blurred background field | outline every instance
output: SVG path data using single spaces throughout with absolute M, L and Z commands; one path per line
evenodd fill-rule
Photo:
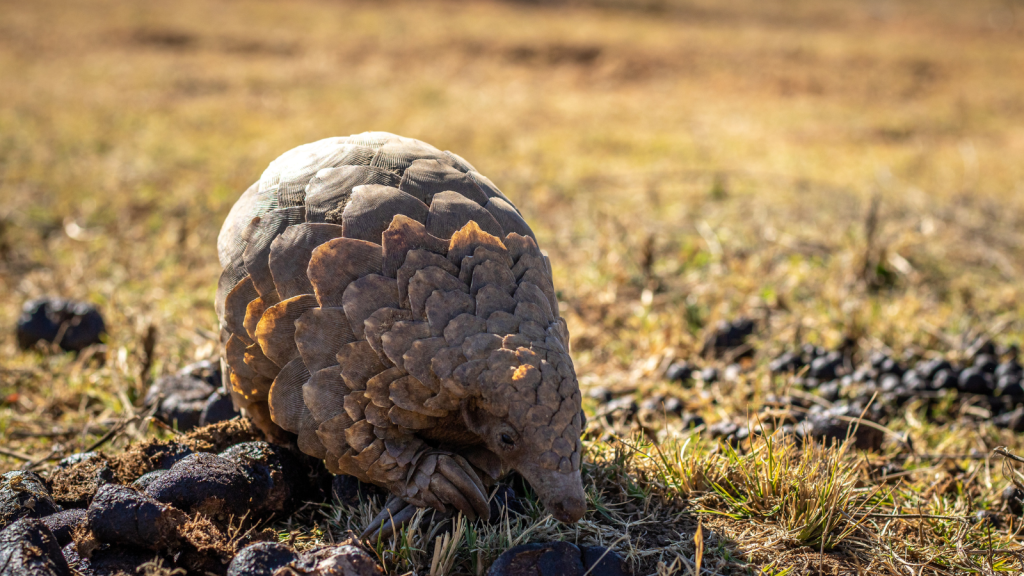
M 0 444 L 31 455 L 80 450 L 105 431 L 86 424 L 114 419 L 144 391 L 145 339 L 152 326 L 157 335 L 150 376 L 216 354 L 216 235 L 231 205 L 277 155 L 306 141 L 379 129 L 417 138 L 464 156 L 519 206 L 550 257 L 582 387 L 685 393 L 662 377 L 669 362 L 686 359 L 701 366 L 700 345 L 717 321 L 742 316 L 758 320 L 757 353 L 740 385 L 723 384 L 703 416 L 709 423 L 759 408 L 758 391 L 776 390 L 763 365 L 781 351 L 807 342 L 833 349 L 849 339 L 859 350 L 963 358 L 979 333 L 1004 346 L 1022 342 L 1024 307 L 1024 5 L 1018 1 L 803 1 L 606 0 L 558 2 L 326 1 L 0 2 L 0 335 Z M 98 303 L 108 323 L 107 363 L 18 351 L 12 330 L 25 300 L 45 293 Z M 966 452 L 1024 443 L 981 422 L 935 427 L 911 417 L 889 425 L 928 449 Z M 980 460 L 988 475 L 975 493 L 917 502 L 968 515 L 1008 485 L 996 461 Z M 937 529 L 927 544 L 950 556 L 927 565 L 937 573 L 998 568 L 957 551 L 955 543 L 971 534 Z M 672 565 L 672 554 L 630 557 L 645 575 Z M 751 571 L 770 564 L 723 524 Z M 692 525 L 684 538 L 667 538 L 693 559 Z M 21 462 L 0 456 L 0 469 L 16 468 Z M 85 432 L 41 437 L 49 429 Z M 1020 547 L 1005 529 L 1002 545 Z

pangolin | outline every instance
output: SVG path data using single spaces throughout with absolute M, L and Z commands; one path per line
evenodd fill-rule
M 378 132 L 322 140 L 294 148 L 274 160 L 232 208 L 217 238 L 221 273 L 215 304 L 221 326 L 222 362 L 236 404 L 273 440 L 292 444 L 324 462 L 329 470 L 388 488 L 402 505 L 461 511 L 470 517 L 488 517 L 487 490 L 505 471 L 517 470 L 532 486 L 549 512 L 561 522 L 576 522 L 587 509 L 580 473 L 582 414 L 580 390 L 568 349 L 569 334 L 558 307 L 549 263 L 519 211 L 497 187 L 461 157 L 413 139 Z

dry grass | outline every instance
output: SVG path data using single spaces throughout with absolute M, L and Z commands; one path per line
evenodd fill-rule
M 214 352 L 215 236 L 232 202 L 276 155 L 305 141 L 377 128 L 420 138 L 468 158 L 520 205 L 551 257 L 582 385 L 680 393 L 709 422 L 756 410 L 765 395 L 787 387 L 767 376 L 765 359 L 799 341 L 834 346 L 849 336 L 864 350 L 927 351 L 957 356 L 973 334 L 998 329 L 1000 342 L 1021 342 L 1024 305 L 1024 44 L 1024 5 L 1014 1 L 938 2 L 627 0 L 557 3 L 260 1 L 147 3 L 0 2 L 0 275 L 0 402 L 0 445 L 36 457 L 79 450 L 95 441 L 140 396 L 144 337 L 151 325 L 158 330 L 155 375 Z M 702 523 L 702 573 L 802 573 L 955 574 L 1019 570 L 1017 522 L 989 532 L 973 520 L 975 509 L 998 508 L 998 494 L 1009 480 L 996 459 L 934 460 L 921 455 L 1024 447 L 1020 439 L 984 424 L 930 424 L 911 410 L 889 427 L 912 438 L 917 457 L 896 444 L 873 456 L 837 447 L 796 446 L 778 439 L 739 453 L 667 426 L 654 432 L 660 444 L 598 435 L 588 443 L 591 512 L 577 527 L 558 526 L 534 506 L 529 516 L 492 527 L 463 524 L 458 536 L 440 545 L 421 523 L 385 559 L 390 569 L 428 574 L 435 549 L 456 569 L 475 575 L 510 544 L 554 538 L 612 545 L 628 556 L 640 574 L 693 574 L 695 528 Z M 102 306 L 110 327 L 107 364 L 17 352 L 11 330 L 23 300 L 43 293 L 88 299 Z M 694 358 L 707 325 L 743 314 L 763 320 L 755 363 L 741 382 L 685 393 L 661 380 L 660 372 L 672 358 Z M 371 512 L 333 509 L 299 518 L 280 529 L 301 541 L 336 538 Z M 891 459 L 909 473 L 883 485 L 872 471 Z M 873 235 L 866 223 L 872 198 L 880 199 Z M 16 467 L 19 461 L 0 456 L 0 468 Z

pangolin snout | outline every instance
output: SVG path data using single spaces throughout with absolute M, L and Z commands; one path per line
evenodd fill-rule
M 576 496 L 568 496 L 560 501 L 555 502 L 548 506 L 548 509 L 555 518 L 561 522 L 569 524 L 574 523 L 581 519 L 586 511 L 586 503 L 584 499 Z
M 559 521 L 568 524 L 575 523 L 583 517 L 587 509 L 587 502 L 579 470 L 569 474 L 544 470 L 520 470 L 541 498 L 546 510 Z

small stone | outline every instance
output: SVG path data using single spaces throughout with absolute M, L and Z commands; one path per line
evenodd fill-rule
M 39 519 L 47 526 L 61 547 L 65 546 L 72 541 L 72 533 L 78 526 L 87 524 L 87 514 L 85 509 L 73 509 L 60 512 Z
M 230 563 L 227 569 L 227 576 L 271 576 L 280 568 L 292 565 L 299 559 L 299 555 L 289 547 L 283 544 L 275 542 L 259 542 L 250 545 L 241 550 Z
M 915 370 L 921 378 L 929 382 L 934 380 L 937 373 L 941 370 L 951 371 L 952 367 L 949 362 L 943 359 L 933 359 L 919 362 L 915 367 Z
M 71 576 L 71 571 L 54 536 L 41 520 L 30 518 L 24 518 L 9 525 L 0 532 L 0 572 L 5 576 Z
M 684 407 L 682 403 L 678 398 L 661 395 L 656 395 L 642 401 L 639 406 L 641 411 L 652 412 L 659 416 L 665 414 L 673 414 L 678 415 L 682 413 Z
M 106 332 L 104 320 L 96 307 L 88 303 L 49 297 L 28 301 L 23 307 L 16 329 L 18 344 L 21 349 L 27 350 L 35 346 L 37 342 L 55 343 L 64 351 L 79 351 L 91 345 L 101 343 L 101 338 Z
M 487 572 L 487 576 L 582 576 L 585 572 L 582 561 L 581 551 L 573 544 L 566 542 L 551 542 L 520 545 L 512 548 L 500 555 Z
M 842 368 L 843 359 L 841 353 L 835 352 L 831 352 L 824 356 L 816 357 L 810 364 L 808 375 L 810 377 L 826 381 L 834 379 L 838 376 Z
M 691 429 L 696 428 L 705 424 L 705 420 L 700 415 L 684 412 L 681 417 L 682 419 L 682 424 L 684 429 Z
M 729 420 L 724 420 L 711 425 L 708 429 L 709 436 L 713 439 L 725 438 L 734 435 L 740 428 L 738 424 Z
M 892 392 L 896 391 L 901 387 L 902 379 L 894 374 L 886 374 L 881 377 L 879 384 L 882 392 Z
M 851 376 L 851 382 L 858 383 L 862 383 L 876 378 L 877 374 L 873 368 L 867 367 L 861 367 L 856 369 Z
M 0 530 L 23 518 L 41 518 L 58 512 L 60 509 L 53 500 L 46 485 L 40 477 L 34 473 L 23 471 L 11 471 L 0 476 Z
M 588 546 L 582 548 L 582 558 L 584 571 L 589 572 L 590 576 L 629 576 L 633 573 L 627 569 L 626 562 L 616 551 L 600 546 Z
M 727 366 L 724 371 L 723 375 L 723 379 L 727 382 L 737 382 L 742 371 L 742 366 L 734 363 Z
M 891 358 L 887 355 L 881 352 L 876 351 L 872 353 L 869 358 L 869 363 L 873 369 L 880 373 L 882 372 L 881 367 L 887 362 L 891 361 Z
M 818 357 L 824 356 L 829 352 L 823 347 L 807 343 L 803 345 L 801 349 L 804 356 L 807 360 L 809 362 Z

